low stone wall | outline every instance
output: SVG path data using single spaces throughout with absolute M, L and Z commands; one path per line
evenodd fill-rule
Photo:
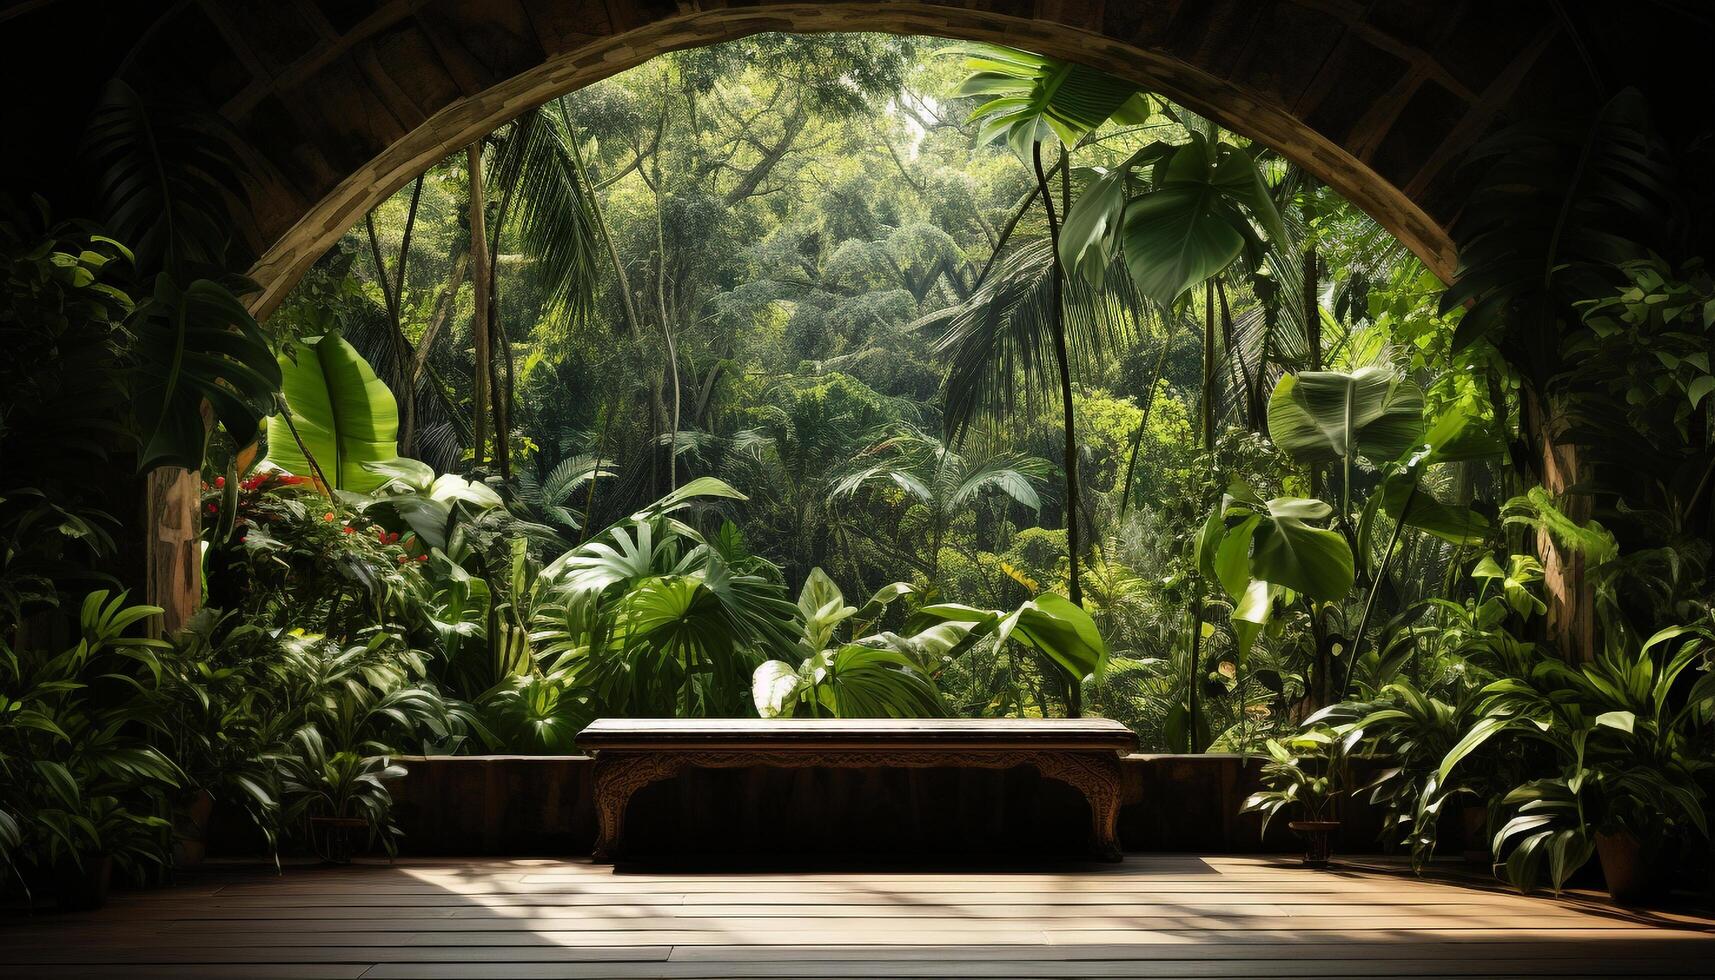
M 401 853 L 419 855 L 560 855 L 588 853 L 596 830 L 592 798 L 593 759 L 583 756 L 420 756 L 399 758 L 409 775 L 393 785 L 396 823 L 404 833 Z M 629 831 L 692 840 L 713 821 L 743 819 L 766 834 L 814 833 L 832 800 L 872 800 L 875 793 L 887 793 L 889 807 L 923 811 L 901 814 L 901 828 L 971 826 L 970 815 L 948 810 L 949 793 L 912 777 L 896 785 L 858 771 L 817 776 L 737 773 L 731 786 L 700 783 L 722 774 L 689 774 L 685 785 L 636 797 Z M 1128 851 L 1214 853 L 1287 852 L 1297 845 L 1282 819 L 1262 840 L 1258 816 L 1238 813 L 1244 797 L 1256 789 L 1262 760 L 1256 755 L 1205 754 L 1201 755 L 1133 755 L 1124 760 L 1124 801 L 1120 817 L 1120 838 Z M 1025 813 L 1026 825 L 1060 809 L 1042 802 L 1063 788 L 997 773 L 960 773 L 954 796 L 985 813 Z M 1377 851 L 1377 815 L 1358 801 L 1345 801 L 1341 849 L 1347 853 Z M 806 784 L 806 777 L 836 780 Z

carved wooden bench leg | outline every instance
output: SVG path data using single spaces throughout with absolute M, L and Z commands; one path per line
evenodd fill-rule
M 1043 753 L 1034 761 L 1038 771 L 1045 777 L 1066 783 L 1083 794 L 1087 800 L 1091 811 L 1091 841 L 1097 856 L 1102 860 L 1119 861 L 1124 858 L 1117 836 L 1117 821 L 1121 800 L 1121 768 L 1117 755 Z
M 617 857 L 618 846 L 623 829 L 624 816 L 630 792 L 623 787 L 625 759 L 604 756 L 597 759 L 594 780 L 595 805 L 597 820 L 597 831 L 591 858 L 597 863 L 613 863 Z
M 597 863 L 613 863 L 623 855 L 623 838 L 625 818 L 630 798 L 639 789 L 651 783 L 678 775 L 689 762 L 686 757 L 668 757 L 655 753 L 637 755 L 608 751 L 596 755 L 594 786 L 597 832 L 591 858 Z

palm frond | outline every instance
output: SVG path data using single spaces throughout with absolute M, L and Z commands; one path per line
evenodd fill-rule
M 1018 243 L 999 258 L 984 281 L 965 302 L 919 320 L 918 326 L 946 325 L 933 350 L 947 359 L 945 420 L 949 434 L 960 438 L 977 419 L 997 420 L 1016 413 L 1022 395 L 1024 411 L 1033 413 L 1058 396 L 1054 356 L 1053 249 L 1046 237 Z M 1151 317 L 1149 305 L 1125 274 L 1108 276 L 1099 290 L 1075 276 L 1065 282 L 1064 322 L 1069 356 L 1075 365 L 1084 365 L 1112 342 L 1136 333 Z
M 496 193 L 505 188 L 512 189 L 514 209 L 513 224 L 521 249 L 532 258 L 532 272 L 539 278 L 550 306 L 561 311 L 573 325 L 585 323 L 593 309 L 602 274 L 600 228 L 591 189 L 583 180 L 573 158 L 570 140 L 575 139 L 559 116 L 540 107 L 521 115 L 500 139 L 490 177 Z

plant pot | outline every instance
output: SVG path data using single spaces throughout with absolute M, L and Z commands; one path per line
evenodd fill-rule
M 192 867 L 201 863 L 206 856 L 208 830 L 214 809 L 214 798 L 205 790 L 198 790 L 179 804 L 174 813 L 174 840 L 173 863 L 176 868 Z
M 53 897 L 56 910 L 64 912 L 81 911 L 98 908 L 105 903 L 112 875 L 113 861 L 112 856 L 86 856 L 81 866 L 69 864 L 52 869 L 45 891 Z
M 1644 860 L 1642 845 L 1634 835 L 1626 831 L 1613 834 L 1598 833 L 1595 838 L 1596 851 L 1611 900 L 1620 904 L 1632 904 L 1649 896 L 1654 890 L 1654 880 Z
M 342 817 L 309 817 L 311 847 L 317 855 L 329 863 L 342 864 L 349 863 L 353 853 L 352 832 L 367 830 L 368 822 L 362 818 Z
M 1487 837 L 1487 807 L 1480 805 L 1469 805 L 1462 808 L 1459 813 L 1463 844 L 1462 858 L 1467 865 L 1490 867 L 1493 863 L 1493 857 Z
M 1298 833 L 1305 839 L 1305 847 L 1304 866 L 1318 868 L 1327 867 L 1331 856 L 1332 836 L 1341 826 L 1340 821 L 1318 820 L 1290 821 L 1289 828 Z

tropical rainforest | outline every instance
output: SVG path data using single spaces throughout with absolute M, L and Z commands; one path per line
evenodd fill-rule
M 216 153 L 156 120 L 200 166 L 158 189 L 119 178 L 98 233 L 26 210 L 7 227 L 6 337 L 42 355 L 4 368 L 5 657 L 0 660 L 0 764 L 21 775 L 0 792 L 0 853 L 24 871 L 104 853 L 139 871 L 166 864 L 197 793 L 245 809 L 271 846 L 322 845 L 307 817 L 361 818 L 391 848 L 388 789 L 399 752 L 575 752 L 577 731 L 599 716 L 1104 716 L 1126 723 L 1149 751 L 1257 753 L 1267 787 L 1246 804 L 1269 815 L 1360 792 L 1387 810 L 1386 843 L 1430 859 L 1443 813 L 1488 823 L 1497 870 L 1520 886 L 1564 884 L 1609 834 L 1647 843 L 1661 862 L 1707 853 L 1715 684 L 1710 668 L 1715 295 L 1675 167 L 1684 147 L 1624 91 L 1589 125 L 1507 129 L 1467 164 L 1473 193 L 1456 229 L 1462 271 L 1450 287 L 1376 222 L 1282 155 L 1127 81 L 1017 50 L 884 35 L 764 35 L 665 56 L 525 112 L 380 200 L 260 323 L 220 255 Z M 112 505 L 84 483 L 68 449 L 110 444 L 114 418 L 133 436 L 140 469 L 180 465 L 200 472 L 204 609 L 175 637 L 141 629 L 154 613 L 97 576 L 121 552 Z M 117 90 L 92 123 L 91 152 L 121 174 L 142 165 L 135 99 Z M 1345 786 L 1349 758 L 1393 760 L 1371 784 Z M 164 205 L 178 218 L 166 231 L 138 215 Z

